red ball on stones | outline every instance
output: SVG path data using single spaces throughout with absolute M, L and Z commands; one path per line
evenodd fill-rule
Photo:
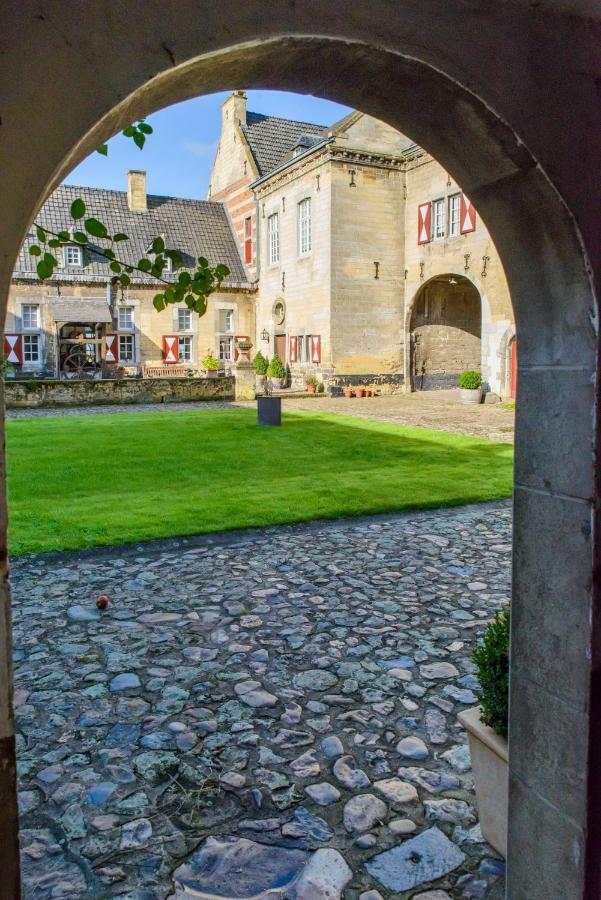
M 105 595 L 101 595 L 97 598 L 96 603 L 96 605 L 98 609 L 105 609 L 108 605 L 108 597 Z

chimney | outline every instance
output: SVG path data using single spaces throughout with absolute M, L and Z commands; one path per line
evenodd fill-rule
M 129 210 L 133 212 L 147 212 L 146 172 L 142 171 L 130 170 L 128 173 L 128 184 L 127 197 Z
M 222 122 L 228 121 L 228 123 L 246 125 L 247 97 L 245 91 L 235 91 L 222 103 Z

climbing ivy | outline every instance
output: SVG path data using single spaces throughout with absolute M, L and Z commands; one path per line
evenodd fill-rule
M 212 267 L 203 256 L 197 258 L 195 270 L 191 273 L 187 271 L 181 272 L 175 282 L 162 277 L 167 261 L 171 260 L 174 270 L 182 266 L 182 255 L 180 251 L 166 246 L 163 237 L 158 236 L 153 239 L 146 254 L 135 263 L 121 258 L 116 249 L 117 245 L 130 240 L 127 234 L 120 232 L 113 233 L 107 225 L 93 216 L 86 216 L 86 205 L 82 198 L 77 198 L 71 203 L 70 212 L 72 223 L 69 228 L 55 232 L 35 221 L 34 226 L 37 242 L 29 247 L 29 254 L 37 259 L 36 270 L 39 278 L 43 281 L 52 277 L 59 264 L 56 252 L 66 246 L 76 245 L 85 248 L 87 252 L 108 261 L 113 285 L 130 286 L 132 273 L 137 272 L 153 278 L 159 284 L 166 285 L 153 297 L 153 305 L 157 311 L 163 310 L 170 304 L 182 303 L 202 316 L 206 312 L 208 296 L 219 288 L 230 271 L 223 263 Z M 122 135 L 133 140 L 140 151 L 144 146 L 146 138 L 154 129 L 142 120 L 123 129 Z M 104 144 L 96 150 L 103 155 L 108 155 L 108 145 Z

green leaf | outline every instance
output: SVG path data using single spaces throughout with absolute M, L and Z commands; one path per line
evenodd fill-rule
M 129 274 L 133 273 L 134 270 L 132 266 L 128 265 L 125 267 L 126 272 L 131 273 Z
M 166 305 L 164 297 L 165 296 L 161 293 L 155 295 L 153 299 L 153 305 L 156 310 L 160 312 L 166 308 Z
M 203 257 L 199 257 L 198 260 L 199 268 L 204 269 L 208 268 L 209 263 L 208 263 L 207 259 Z
M 175 295 L 173 287 L 169 287 L 165 290 L 164 295 L 166 303 L 175 303 Z
M 187 272 L 181 272 L 178 277 L 178 284 L 182 285 L 186 287 L 190 285 L 191 281 L 191 275 Z
M 44 229 L 37 225 L 36 230 L 36 235 L 38 239 L 41 243 L 45 243 L 46 241 L 46 233 Z
M 215 273 L 217 278 L 222 279 L 226 277 L 230 274 L 230 270 L 226 265 L 222 264 L 218 264 L 215 269 Z
M 72 218 L 77 220 L 84 216 L 86 211 L 86 207 L 84 202 L 81 198 L 77 198 L 71 205 L 70 210 Z
M 87 232 L 91 235 L 98 238 L 103 238 L 107 237 L 108 233 L 106 226 L 97 219 L 92 217 L 85 220 L 84 226 L 85 226 Z
M 138 262 L 137 266 L 141 270 L 146 273 L 150 272 L 151 268 L 152 268 L 152 264 L 150 260 L 146 258 L 141 258 Z
M 54 255 L 48 252 L 44 252 L 43 261 L 52 266 L 53 268 L 58 265 L 58 261 Z
M 159 237 L 154 238 L 152 242 L 151 248 L 153 253 L 158 254 L 162 253 L 165 249 L 165 243 L 162 237 L 158 236 Z
M 105 143 L 96 149 L 96 152 L 104 156 L 108 156 L 108 144 Z
M 122 286 L 125 287 L 129 286 L 131 284 L 131 280 L 127 274 L 123 273 L 122 273 L 120 277 L 120 281 Z
M 58 238 L 54 238 L 48 241 L 48 246 L 52 248 L 57 248 L 61 246 L 61 242 Z
M 121 266 L 118 262 L 114 261 L 112 261 L 109 266 L 110 270 L 116 273 L 121 273 Z
M 131 125 L 129 126 L 128 126 L 123 130 L 122 134 L 127 137 L 133 137 L 133 136 L 136 132 L 135 126 Z
M 141 150 L 143 148 L 146 139 L 144 135 L 136 131 L 133 135 L 133 140 L 137 147 Z
M 44 259 L 42 259 L 37 263 L 36 270 L 38 275 L 41 280 L 44 280 L 52 276 L 54 269 L 54 267 Z
M 86 244 L 88 241 L 88 236 L 84 232 L 76 231 L 73 235 L 74 240 L 79 243 Z
M 113 236 L 113 241 L 118 242 L 124 241 L 129 239 L 127 235 L 123 233 L 118 233 L 114 235 Z
M 105 248 L 107 249 L 103 249 L 103 255 L 108 259 L 114 259 L 115 257 L 115 253 L 109 248 Z
M 174 296 L 175 302 L 181 302 L 186 294 L 186 289 L 184 285 L 179 285 L 179 284 L 175 286 L 174 292 Z
M 183 258 L 181 253 L 177 250 L 165 250 L 164 253 L 165 256 L 172 260 L 173 266 L 175 268 L 181 267 L 183 263 Z
M 152 134 L 153 132 L 153 127 L 148 124 L 144 121 L 141 121 L 138 125 L 138 131 L 139 131 L 145 134 Z
M 41 252 L 40 247 L 37 245 L 31 245 L 29 248 L 29 254 L 33 256 L 40 256 Z
M 69 232 L 65 230 L 62 230 L 58 232 L 58 236 L 60 240 L 64 242 L 68 242 L 71 240 L 71 236 Z

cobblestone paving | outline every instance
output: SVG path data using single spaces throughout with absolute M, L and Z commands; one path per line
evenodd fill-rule
M 356 416 L 389 422 L 394 424 L 420 426 L 455 433 L 485 437 L 500 442 L 513 442 L 514 422 L 514 412 L 497 405 L 464 406 L 459 401 L 458 390 L 448 390 L 371 398 L 330 398 L 321 396 L 302 398 L 284 397 L 284 409 L 317 411 Z M 71 415 L 100 415 L 119 412 L 156 412 L 230 408 L 237 406 L 251 408 L 255 402 L 228 403 L 224 402 L 198 402 L 194 403 L 149 404 L 121 406 L 78 407 L 61 409 L 19 409 L 7 411 L 7 418 L 36 418 Z
M 301 900 L 501 898 L 503 865 L 481 839 L 466 741 L 455 714 L 476 701 L 471 649 L 489 619 L 508 600 L 511 514 L 508 502 L 452 510 L 285 527 L 15 561 L 14 568 L 14 630 L 22 853 L 27 899 L 119 897 L 137 900 L 230 897 Z M 99 613 L 94 602 L 99 593 L 110 597 L 107 609 Z

